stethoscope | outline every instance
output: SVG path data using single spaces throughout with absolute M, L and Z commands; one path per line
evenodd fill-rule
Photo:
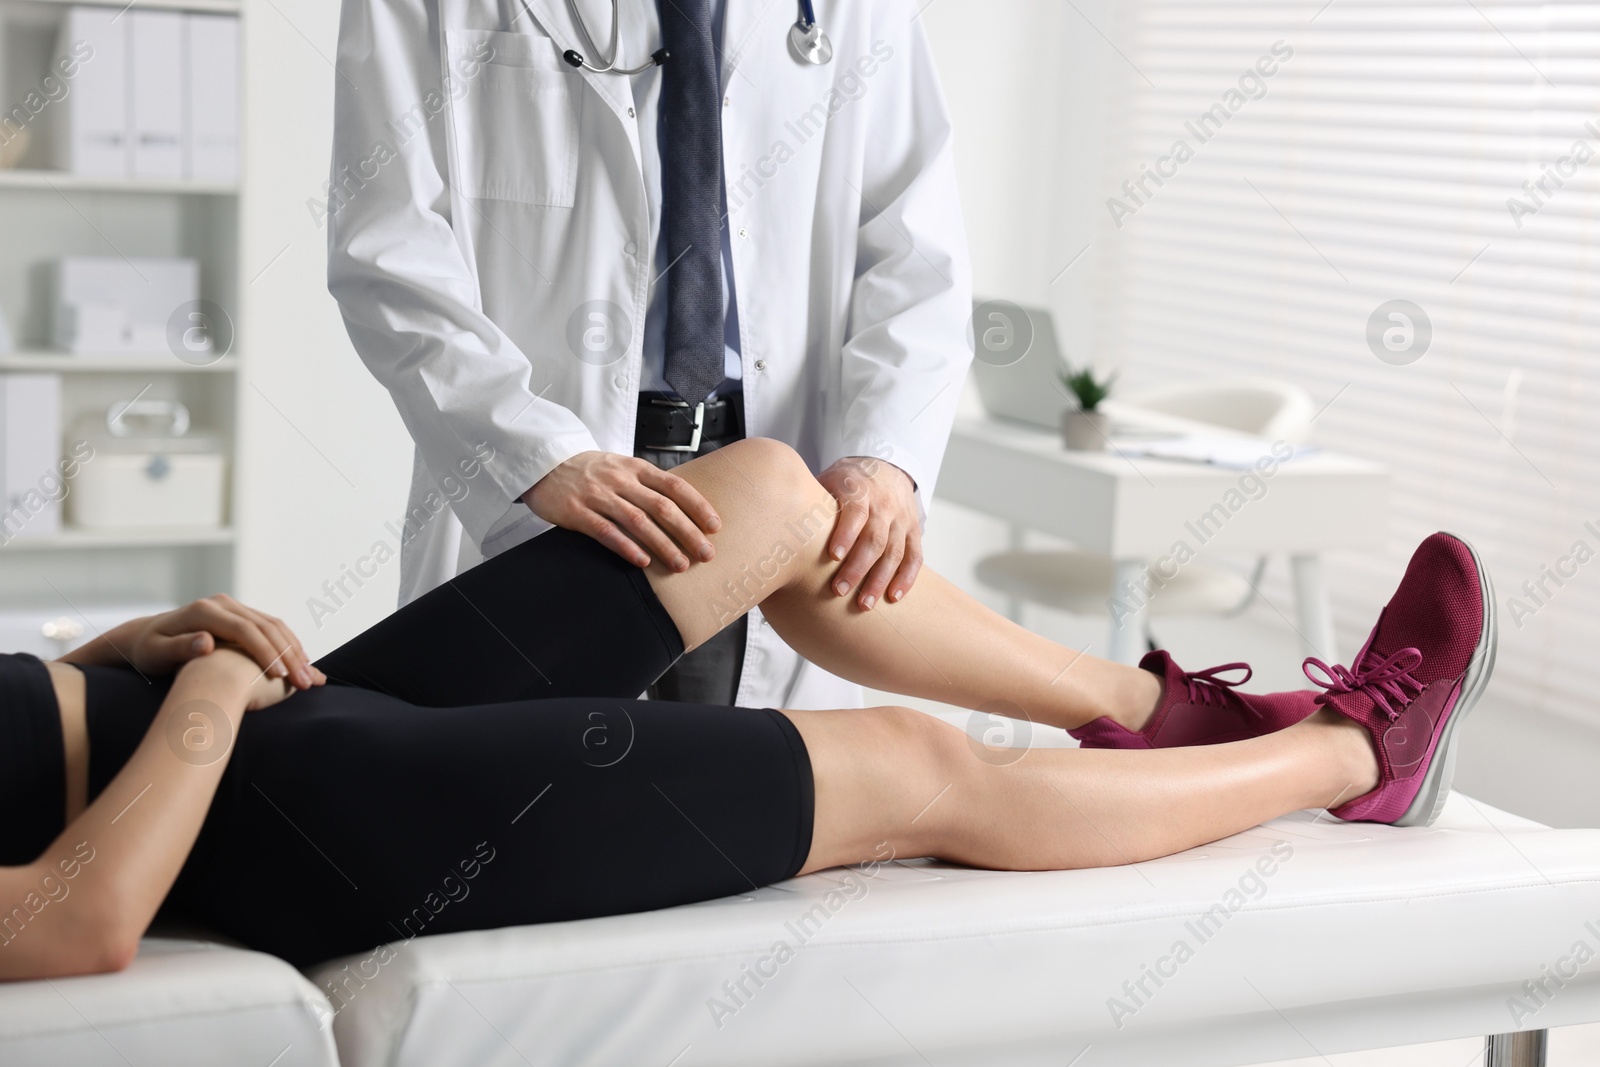
M 788 30 L 789 50 L 797 61 L 817 65 L 828 64 L 833 54 L 831 42 L 816 20 L 812 0 L 798 0 L 799 18 Z M 632 68 L 619 67 L 617 63 L 620 0 L 611 0 L 611 30 L 608 47 L 603 54 L 607 57 L 599 64 L 590 63 L 576 48 L 563 52 L 563 60 L 573 67 L 593 73 L 632 76 L 664 63 L 671 57 L 665 47 L 655 50 L 648 62 Z M 576 0 L 566 0 L 569 11 L 589 53 L 598 57 L 602 54 L 589 32 Z
M 830 40 L 817 22 L 811 0 L 799 0 L 799 19 L 789 28 L 788 39 L 790 51 L 797 61 L 823 66 L 831 60 L 833 52 Z

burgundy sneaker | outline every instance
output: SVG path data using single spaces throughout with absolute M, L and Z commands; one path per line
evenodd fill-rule
M 1442 808 L 1452 783 L 1457 728 L 1483 692 L 1494 667 L 1498 630 L 1492 584 L 1480 557 L 1468 543 L 1450 534 L 1436 533 L 1425 540 L 1415 552 L 1399 585 L 1351 668 L 1330 666 L 1314 658 L 1305 661 L 1305 674 L 1326 691 L 1316 701 L 1364 725 L 1371 734 L 1380 764 L 1380 783 L 1373 791 L 1329 811 L 1339 819 L 1409 825 L 1432 825 Z
M 1266 734 L 1295 724 L 1315 711 L 1320 694 L 1305 690 L 1259 695 L 1239 692 L 1237 688 L 1248 682 L 1253 672 L 1246 662 L 1231 663 L 1196 672 L 1182 672 L 1166 651 L 1153 651 L 1142 659 L 1140 667 L 1161 677 L 1165 683 L 1162 698 L 1145 727 L 1136 733 L 1105 716 L 1068 731 L 1085 748 L 1151 749 L 1223 743 Z M 1233 680 L 1222 679 L 1221 674 L 1243 670 L 1243 677 Z

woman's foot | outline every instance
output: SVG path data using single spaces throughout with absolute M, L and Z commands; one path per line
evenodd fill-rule
M 1252 677 L 1248 663 L 1232 663 L 1194 672 L 1184 672 L 1164 650 L 1146 654 L 1139 666 L 1156 684 L 1154 700 L 1130 702 L 1128 713 L 1102 717 L 1068 731 L 1085 748 L 1149 749 L 1224 743 L 1274 732 L 1299 722 L 1316 710 L 1318 695 L 1308 689 L 1268 694 L 1248 694 L 1238 689 Z M 1243 671 L 1241 678 L 1225 680 L 1224 673 Z
M 1451 786 L 1458 726 L 1474 705 L 1492 675 L 1497 639 L 1496 609 L 1490 578 L 1475 550 L 1460 538 L 1438 532 L 1419 545 L 1399 586 L 1351 668 L 1306 660 L 1306 675 L 1326 690 L 1316 701 L 1365 728 L 1380 766 L 1376 788 L 1329 811 L 1339 819 L 1428 826 L 1437 818 Z

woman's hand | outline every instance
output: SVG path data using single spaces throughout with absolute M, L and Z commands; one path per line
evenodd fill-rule
M 125 623 L 126 633 L 107 635 L 115 656 L 125 656 L 139 672 L 168 675 L 191 660 L 211 654 L 225 643 L 239 648 L 269 677 L 285 680 L 296 688 L 307 689 L 326 682 L 325 674 L 313 666 L 296 636 L 283 621 L 246 606 L 225 594 L 216 594 L 169 612 Z M 91 651 L 79 662 L 120 662 L 119 658 L 108 659 L 101 650 Z
M 243 697 L 246 711 L 256 711 L 277 704 L 295 692 L 297 688 L 284 678 L 264 671 L 251 656 L 236 646 L 222 645 L 204 656 L 190 661 L 181 668 L 182 677 L 201 679 L 219 695 L 237 694 Z

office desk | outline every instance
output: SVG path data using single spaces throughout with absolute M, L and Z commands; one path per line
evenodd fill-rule
M 1055 535 L 1115 561 L 1114 589 L 1107 589 L 1108 613 L 1113 619 L 1106 656 L 1121 662 L 1136 662 L 1142 653 L 1144 608 L 1141 595 L 1123 595 L 1113 610 L 1115 589 L 1140 588 L 1149 566 L 1155 575 L 1170 574 L 1179 564 L 1177 548 L 1245 554 L 1286 554 L 1291 561 L 1295 593 L 1295 623 L 1307 654 L 1336 662 L 1331 615 L 1319 554 L 1330 549 L 1383 549 L 1390 476 L 1384 465 L 1323 450 L 1282 464 L 1257 487 L 1242 479 L 1248 473 L 1201 464 L 1130 456 L 1116 452 L 1075 452 L 1064 449 L 1058 432 L 981 415 L 956 419 L 935 495 L 1010 522 L 1015 530 L 1032 529 Z M 1118 409 L 1117 424 L 1132 429 L 1170 427 L 1172 420 L 1142 417 L 1128 409 Z

